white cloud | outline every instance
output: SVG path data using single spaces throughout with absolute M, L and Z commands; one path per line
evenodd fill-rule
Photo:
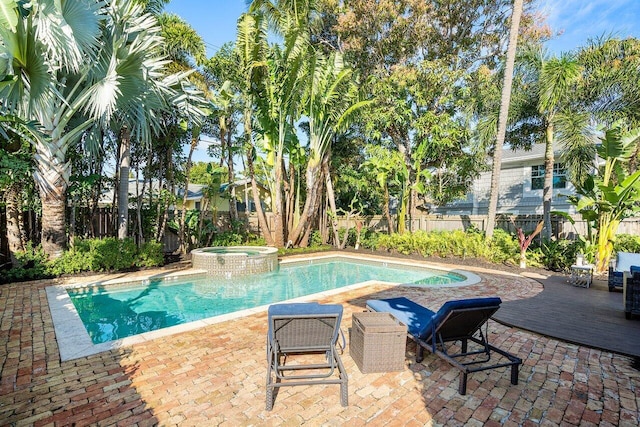
M 537 3 L 537 8 L 548 16 L 547 21 L 554 31 L 563 31 L 562 35 L 550 42 L 548 47 L 554 52 L 566 51 L 575 49 L 586 44 L 588 40 L 605 35 L 612 35 L 620 37 L 634 36 L 640 37 L 640 26 L 638 26 L 638 16 L 640 16 L 640 1 L 636 0 L 542 0 Z

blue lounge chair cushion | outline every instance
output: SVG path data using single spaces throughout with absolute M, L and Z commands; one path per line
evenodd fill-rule
M 640 266 L 640 254 L 635 253 L 623 252 L 618 252 L 616 258 L 615 272 L 619 272 L 630 271 L 631 266 Z
M 417 337 L 421 336 L 421 333 L 429 323 L 435 313 L 427 308 L 412 301 L 404 297 L 393 298 L 380 300 L 368 300 L 366 305 L 373 310 L 379 312 L 391 312 L 395 318 L 407 326 L 409 334 Z
M 640 273 L 640 265 L 633 265 L 631 266 L 630 267 L 630 271 L 632 275 L 635 273 Z
M 438 327 L 452 310 L 469 309 L 483 307 L 499 307 L 502 301 L 498 297 L 463 299 L 465 300 L 454 300 L 446 302 L 436 313 L 404 297 L 388 299 L 380 300 L 371 300 L 367 301 L 367 306 L 376 311 L 383 312 L 390 312 L 399 320 L 407 325 L 409 334 L 422 340 L 425 340 L 430 337 L 434 326 Z
M 268 316 L 270 320 L 272 316 L 310 315 L 337 315 L 336 331 L 332 341 L 336 342 L 340 328 L 339 327 L 343 311 L 342 305 L 336 304 L 321 304 L 317 302 L 311 302 L 307 303 L 289 303 L 275 304 L 268 307 Z M 268 336 L 273 339 L 272 328 L 272 322 L 269 320 L 269 327 Z

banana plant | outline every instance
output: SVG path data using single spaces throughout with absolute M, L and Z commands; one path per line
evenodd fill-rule
M 607 270 L 613 250 L 613 245 L 618 227 L 622 220 L 640 211 L 640 170 L 628 175 L 625 166 L 633 154 L 640 134 L 640 127 L 627 132 L 622 131 L 618 124 L 605 132 L 601 145 L 597 147 L 597 152 L 600 159 L 604 160 L 604 164 L 597 167 L 593 175 L 589 175 L 582 183 L 576 183 L 576 196 L 568 196 L 568 200 L 573 204 L 592 230 L 593 239 L 596 246 L 596 263 L 595 272 L 602 273 Z

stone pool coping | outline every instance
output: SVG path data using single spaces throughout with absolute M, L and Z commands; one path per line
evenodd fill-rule
M 62 362 L 132 345 L 179 333 L 190 331 L 214 324 L 266 311 L 270 304 L 203 319 L 169 327 L 99 344 L 93 343 L 80 317 L 67 292 L 69 288 L 100 286 L 116 286 L 158 278 L 181 278 L 187 276 L 204 274 L 202 270 L 187 269 L 180 271 L 160 274 L 126 275 L 113 278 L 108 277 L 97 281 L 91 278 L 79 282 L 50 286 L 45 289 Z M 481 282 L 480 276 L 466 270 L 453 269 L 423 261 L 408 261 L 373 255 L 348 254 L 332 252 L 317 254 L 310 254 L 290 256 L 280 261 L 284 265 L 309 261 L 339 258 L 363 261 L 383 262 L 389 264 L 419 267 L 449 272 L 466 276 L 467 280 L 453 284 L 429 285 L 435 288 L 468 286 Z M 401 283 L 393 283 L 375 280 L 371 280 L 293 299 L 286 302 L 301 302 L 318 299 L 375 284 L 406 286 Z

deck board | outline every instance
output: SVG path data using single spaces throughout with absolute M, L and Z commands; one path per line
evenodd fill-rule
M 630 320 L 625 318 L 621 291 L 609 292 L 605 285 L 597 284 L 589 288 L 576 287 L 569 284 L 566 276 L 552 275 L 545 279 L 535 278 L 544 285 L 544 290 L 533 298 L 503 302 L 500 309 L 492 318 L 505 324 L 574 343 L 636 357 L 640 357 L 640 321 L 638 317 Z

